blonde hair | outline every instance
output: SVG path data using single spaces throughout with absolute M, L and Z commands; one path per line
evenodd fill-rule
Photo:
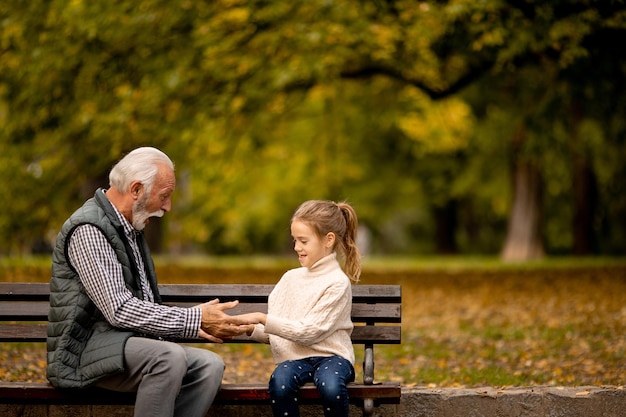
M 336 235 L 334 251 L 338 249 L 339 254 L 344 256 L 344 271 L 352 281 L 358 282 L 361 274 L 361 255 L 356 242 L 356 238 L 358 226 L 358 221 L 356 213 L 352 206 L 346 202 L 342 202 L 336 203 L 332 201 L 320 200 L 310 200 L 301 204 L 294 213 L 290 222 L 299 221 L 308 224 L 320 238 L 331 232 Z

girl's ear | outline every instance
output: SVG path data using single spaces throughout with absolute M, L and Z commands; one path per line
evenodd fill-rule
M 324 244 L 326 247 L 330 248 L 334 247 L 335 243 L 336 235 L 332 232 L 330 232 L 326 234 Z

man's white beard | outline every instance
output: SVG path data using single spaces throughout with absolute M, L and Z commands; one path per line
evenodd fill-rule
M 145 210 L 147 199 L 147 194 L 144 194 L 145 197 L 143 197 L 134 203 L 132 210 L 132 219 L 133 217 L 132 225 L 136 230 L 141 231 L 145 228 L 146 224 L 146 220 L 152 217 L 161 217 L 164 215 L 164 211 L 160 210 L 150 213 Z

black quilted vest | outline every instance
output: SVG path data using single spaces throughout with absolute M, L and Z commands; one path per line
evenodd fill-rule
M 78 275 L 68 260 L 67 251 L 69 240 L 76 227 L 85 224 L 92 224 L 100 229 L 114 250 L 121 265 L 126 286 L 139 298 L 143 298 L 136 263 L 121 224 L 112 206 L 101 188 L 65 222 L 58 236 L 52 257 L 52 275 L 50 283 L 50 306 L 47 330 L 47 377 L 51 384 L 60 388 L 81 388 L 92 384 L 102 377 L 124 371 L 124 343 L 134 333 L 111 326 L 87 295 Z M 154 266 L 144 237 L 140 233 L 136 238 L 141 250 L 146 271 L 156 302 L 160 302 Z

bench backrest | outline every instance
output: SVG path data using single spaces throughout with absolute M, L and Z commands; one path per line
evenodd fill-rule
M 358 284 L 353 286 L 353 298 L 352 319 L 355 325 L 352 337 L 353 344 L 373 345 L 378 344 L 398 344 L 401 340 L 401 289 L 399 285 L 364 285 Z M 46 340 L 46 324 L 49 307 L 49 285 L 45 283 L 0 283 L 0 342 L 41 342 Z M 252 284 L 163 284 L 159 286 L 164 303 L 182 306 L 191 306 L 217 298 L 223 301 L 239 300 L 240 304 L 234 309 L 229 310 L 227 314 L 238 314 L 257 311 L 267 312 L 267 298 L 274 285 Z M 241 342 L 235 339 L 231 342 Z

